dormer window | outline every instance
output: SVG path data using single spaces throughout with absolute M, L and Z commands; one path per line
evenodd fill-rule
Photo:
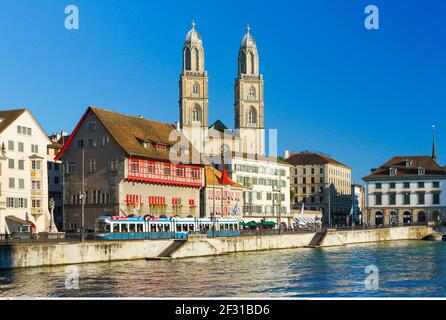
M 405 165 L 406 167 L 410 167 L 412 165 L 412 161 L 408 159 L 405 160 Z
M 391 169 L 390 167 L 390 176 L 395 176 L 397 173 L 397 168 L 392 167 Z
M 418 175 L 425 175 L 425 168 L 421 167 L 418 167 Z

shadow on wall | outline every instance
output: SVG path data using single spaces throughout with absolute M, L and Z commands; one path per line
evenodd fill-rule
M 14 252 L 14 246 L 12 245 L 0 244 L 0 269 L 8 269 L 13 268 L 14 264 L 13 260 Z

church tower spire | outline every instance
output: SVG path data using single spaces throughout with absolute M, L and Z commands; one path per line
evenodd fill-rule
M 264 155 L 265 153 L 264 120 L 264 88 L 263 77 L 260 73 L 259 68 L 259 57 L 256 42 L 254 38 L 251 34 L 251 27 L 247 25 L 245 34 L 241 42 L 238 57 L 238 75 L 235 82 L 235 128 L 239 130 L 243 152 Z
M 431 157 L 436 163 L 437 159 L 436 151 L 435 136 L 435 125 L 432 125 L 432 155 Z
M 198 151 L 203 152 L 204 150 L 205 136 L 208 125 L 208 77 L 205 69 L 204 50 L 201 36 L 195 29 L 195 21 L 192 21 L 192 29 L 187 33 L 183 49 L 183 66 L 179 84 L 180 94 L 179 104 L 180 120 L 180 125 L 186 135 Z

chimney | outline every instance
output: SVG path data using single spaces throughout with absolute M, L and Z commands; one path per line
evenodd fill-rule
M 175 123 L 176 130 L 178 130 L 179 132 L 180 128 L 180 124 L 177 120 Z
M 284 154 L 284 158 L 286 159 L 289 158 L 290 155 L 289 150 L 285 150 Z

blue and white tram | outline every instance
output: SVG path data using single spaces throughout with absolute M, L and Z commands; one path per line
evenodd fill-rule
M 141 217 L 102 216 L 97 219 L 95 230 L 96 237 L 104 239 L 149 239 L 186 238 L 188 234 L 195 233 L 207 234 L 209 236 L 235 236 L 240 234 L 239 227 L 239 220 L 232 218 L 217 218 L 215 221 L 208 218 L 163 218 Z

